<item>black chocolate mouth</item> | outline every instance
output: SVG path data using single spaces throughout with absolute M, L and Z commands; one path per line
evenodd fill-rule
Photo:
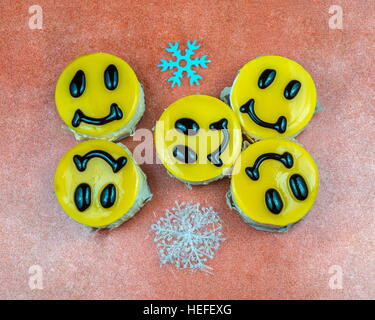
M 210 125 L 210 129 L 213 130 L 222 130 L 223 134 L 223 140 L 219 147 L 214 151 L 207 156 L 208 160 L 213 164 L 218 167 L 220 167 L 223 165 L 223 161 L 220 159 L 220 155 L 225 151 L 229 144 L 230 138 L 230 136 L 228 128 L 228 120 L 224 118 L 220 120 L 211 124 Z
M 113 121 L 122 119 L 123 115 L 122 111 L 121 110 L 116 103 L 113 103 L 110 108 L 110 114 L 103 118 L 94 118 L 86 116 L 80 109 L 77 110 L 74 115 L 72 121 L 72 125 L 73 127 L 77 127 L 79 126 L 81 122 L 83 122 L 94 125 L 103 125 Z
M 251 99 L 240 108 L 240 112 L 245 113 L 247 113 L 252 120 L 257 124 L 263 127 L 273 129 L 280 133 L 284 133 L 286 130 L 287 123 L 287 119 L 283 116 L 279 117 L 276 123 L 270 123 L 262 121 L 256 114 L 254 108 L 254 99 Z

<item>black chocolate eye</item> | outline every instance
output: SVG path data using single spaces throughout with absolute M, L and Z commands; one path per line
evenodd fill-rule
M 82 95 L 85 89 L 85 75 L 83 71 L 82 70 L 78 70 L 72 80 L 70 84 L 70 93 L 72 97 L 76 98 Z
M 76 206 L 79 211 L 84 211 L 90 206 L 91 200 L 91 189 L 89 185 L 85 183 L 81 183 L 76 189 L 74 195 L 74 199 Z
M 108 184 L 103 190 L 101 193 L 100 199 L 101 205 L 105 208 L 110 208 L 115 203 L 116 199 L 116 187 L 112 184 Z
M 105 85 L 108 90 L 113 90 L 117 88 L 118 84 L 118 72 L 117 68 L 113 65 L 109 65 L 105 71 L 104 74 L 104 79 Z
M 178 119 L 175 123 L 175 129 L 180 132 L 186 135 L 192 136 L 197 134 L 200 128 L 199 127 L 198 123 L 193 120 L 189 118 L 180 118 L 182 119 Z
M 274 80 L 276 76 L 276 71 L 272 69 L 267 69 L 263 71 L 258 80 L 258 85 L 260 89 L 264 89 L 268 87 Z
M 173 152 L 173 156 L 178 160 L 184 163 L 188 164 L 195 163 L 197 159 L 197 155 L 192 149 L 187 146 L 183 145 L 178 145 L 174 147 Z
M 275 214 L 279 214 L 281 211 L 283 207 L 283 203 L 281 198 L 279 194 L 276 190 L 271 188 L 272 189 L 268 189 L 265 194 L 265 199 L 266 205 L 269 210 L 270 211 Z
M 284 97 L 289 100 L 293 99 L 298 93 L 301 87 L 301 83 L 300 82 L 296 80 L 293 80 L 289 82 L 284 91 Z
M 292 175 L 289 181 L 289 184 L 292 192 L 296 199 L 301 200 L 305 200 L 308 196 L 308 188 L 305 181 L 302 176 L 298 174 L 293 174 L 295 175 Z

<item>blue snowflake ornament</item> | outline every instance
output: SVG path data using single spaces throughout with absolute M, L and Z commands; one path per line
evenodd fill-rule
M 208 68 L 207 63 L 211 62 L 210 60 L 206 60 L 207 55 L 204 55 L 199 58 L 192 58 L 192 55 L 194 55 L 196 50 L 201 46 L 196 44 L 196 40 L 190 42 L 188 40 L 186 44 L 187 48 L 184 55 L 181 54 L 181 50 L 179 49 L 179 45 L 178 41 L 173 44 L 169 41 L 169 48 L 166 48 L 166 51 L 171 53 L 171 55 L 177 59 L 171 60 L 160 59 L 161 63 L 156 67 L 161 67 L 161 72 L 168 70 L 177 69 L 173 74 L 168 80 L 173 88 L 176 83 L 179 87 L 183 76 L 183 72 L 186 72 L 187 76 L 189 79 L 191 85 L 195 84 L 200 85 L 199 80 L 203 78 L 196 71 L 191 68 L 196 67 Z
M 151 230 L 155 232 L 154 242 L 156 242 L 159 249 L 159 256 L 162 264 L 170 263 L 174 265 L 178 268 L 200 269 L 204 271 L 208 271 L 209 267 L 205 265 L 206 261 L 213 258 L 216 250 L 219 248 L 221 242 L 225 240 L 222 236 L 221 229 L 222 229 L 221 220 L 219 216 L 211 207 L 207 208 L 201 207 L 199 203 L 194 204 L 182 202 L 180 205 L 176 200 L 176 206 L 170 210 L 166 210 L 166 215 L 158 220 L 157 223 L 151 226 Z

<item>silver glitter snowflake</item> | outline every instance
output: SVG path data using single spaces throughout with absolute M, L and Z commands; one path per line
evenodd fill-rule
M 214 257 L 215 251 L 220 247 L 220 242 L 225 240 L 220 231 L 222 229 L 221 220 L 219 216 L 211 207 L 207 208 L 201 207 L 199 203 L 194 204 L 182 202 L 180 205 L 176 200 L 176 207 L 166 211 L 165 217 L 160 218 L 157 222 L 151 226 L 151 230 L 155 232 L 155 236 L 154 241 L 158 244 L 160 260 L 162 264 L 170 263 L 179 268 L 202 269 L 206 271 L 210 268 L 204 264 Z

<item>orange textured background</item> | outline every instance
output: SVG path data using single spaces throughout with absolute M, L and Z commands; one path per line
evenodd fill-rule
M 334 298 L 375 298 L 375 220 L 374 211 L 375 151 L 374 48 L 375 2 L 371 0 L 302 1 L 256 0 L 227 1 L 219 0 L 193 1 L 16 1 L 1 0 L 0 5 L 0 203 L 1 226 L 0 237 L 0 298 L 83 298 L 169 299 Z M 152 128 L 164 108 L 183 95 L 201 93 L 218 97 L 222 88 L 231 84 L 240 67 L 254 57 L 267 54 L 278 54 L 297 60 L 311 73 L 316 82 L 320 101 L 326 109 L 316 116 L 299 139 L 317 160 L 320 166 L 321 184 L 318 199 L 310 215 L 287 234 L 275 234 L 256 231 L 245 224 L 235 212 L 228 209 L 224 198 L 229 179 L 191 190 L 168 176 L 161 165 L 141 165 L 148 177 L 154 197 L 135 217 L 114 231 L 92 234 L 62 212 L 53 194 L 53 178 L 56 165 L 64 153 L 76 143 L 72 135 L 60 129 L 62 124 L 54 105 L 54 89 L 58 76 L 69 62 L 79 55 L 98 51 L 112 53 L 126 60 L 134 69 L 145 88 L 147 111 L 137 128 Z M 160 265 L 150 226 L 177 200 L 199 201 L 204 206 L 212 205 L 223 216 L 225 241 L 209 265 L 214 268 L 212 275 Z M 201 46 L 196 55 L 209 54 L 209 68 L 198 71 L 204 78 L 201 85 L 190 87 L 185 78 L 181 87 L 171 88 L 167 81 L 172 72 L 161 73 L 155 65 L 169 54 L 163 50 L 169 41 L 184 43 L 196 39 Z M 333 30 L 328 27 L 329 8 L 332 4 L 341 5 L 344 13 L 344 30 Z M 30 290 L 28 269 L 33 265 L 41 265 L 44 276 L 44 290 Z M 30 30 L 28 7 L 38 3 L 43 9 L 43 30 Z M 339 264 L 343 271 L 343 290 L 332 290 L 329 286 L 329 267 Z M 139 143 L 130 138 L 123 140 L 132 150 Z

